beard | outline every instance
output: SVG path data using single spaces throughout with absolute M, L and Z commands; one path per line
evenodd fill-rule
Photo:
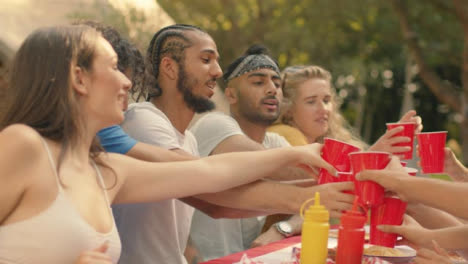
M 184 101 L 188 107 L 197 113 L 201 113 L 213 110 L 215 106 L 214 102 L 207 98 L 195 95 L 192 91 L 193 87 L 195 87 L 199 82 L 198 80 L 188 75 L 185 70 L 185 65 L 181 64 L 179 68 L 179 77 L 177 83 L 177 87 L 179 91 L 183 94 Z
M 261 124 L 265 126 L 269 126 L 273 124 L 278 118 L 280 113 L 279 109 L 279 105 L 277 112 L 273 114 L 269 115 L 264 114 L 253 106 L 253 105 L 249 103 L 248 99 L 243 97 L 240 93 L 238 93 L 239 103 L 240 103 L 239 108 L 240 114 L 246 118 L 246 119 L 252 123 L 259 124 Z M 260 101 L 262 101 L 266 99 L 276 99 L 276 97 L 272 96 L 267 96 Z

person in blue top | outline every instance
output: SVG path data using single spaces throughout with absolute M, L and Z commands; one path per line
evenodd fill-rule
M 99 131 L 97 135 L 103 148 L 108 152 L 114 153 L 125 154 L 138 159 L 149 161 L 175 161 L 190 160 L 191 158 L 181 155 L 163 148 L 139 142 L 124 132 L 120 125 L 113 125 Z M 143 57 L 139 50 L 130 42 L 121 36 L 119 32 L 112 27 L 95 21 L 80 21 L 75 24 L 83 24 L 92 27 L 101 33 L 104 38 L 111 44 L 118 56 L 118 69 L 125 74 L 127 78 L 131 80 L 132 84 L 130 92 L 136 91 L 140 91 L 143 84 L 143 76 L 145 69 Z M 128 106 L 128 98 L 125 99 L 122 111 L 126 111 Z

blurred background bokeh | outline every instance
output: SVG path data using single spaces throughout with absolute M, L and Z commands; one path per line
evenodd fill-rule
M 423 117 L 424 131 L 448 130 L 448 145 L 468 164 L 468 0 L 393 0 L 385 1 L 361 0 L 135 0 L 0 0 L 0 97 L 4 93 L 5 81 L 8 64 L 17 48 L 28 33 L 40 26 L 68 23 L 78 19 L 93 19 L 112 25 L 136 44 L 143 53 L 153 34 L 161 27 L 175 23 L 181 23 L 198 25 L 210 33 L 216 41 L 221 56 L 220 63 L 223 68 L 253 43 L 262 43 L 268 46 L 282 67 L 294 64 L 317 64 L 329 69 L 333 75 L 333 83 L 342 104 L 341 108 L 346 118 L 367 142 L 373 142 L 386 130 L 385 123 L 398 120 L 402 113 L 413 108 Z M 220 110 L 226 111 L 226 105 L 218 89 L 215 98 Z M 0 99 L 0 112 L 4 103 Z

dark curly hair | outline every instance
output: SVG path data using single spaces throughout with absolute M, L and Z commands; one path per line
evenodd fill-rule
M 88 20 L 84 20 L 72 23 L 78 25 L 85 25 L 93 28 L 102 34 L 102 35 L 111 45 L 117 54 L 118 58 L 118 69 L 122 72 L 126 72 L 124 71 L 131 68 L 132 74 L 132 87 L 130 91 L 132 95 L 142 90 L 145 68 L 143 57 L 141 53 L 136 46 L 120 35 L 120 34 L 116 29 L 112 27 L 96 21 Z M 140 94 L 138 94 L 136 101 L 140 98 Z

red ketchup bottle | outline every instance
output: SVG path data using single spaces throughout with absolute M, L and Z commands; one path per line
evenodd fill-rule
M 341 216 L 339 229 L 338 234 L 338 244 L 336 256 L 336 264 L 361 264 L 362 260 L 363 251 L 364 245 L 365 233 L 364 226 L 367 220 L 364 214 L 359 211 L 357 204 L 358 199 L 355 199 L 352 210 L 346 212 Z

